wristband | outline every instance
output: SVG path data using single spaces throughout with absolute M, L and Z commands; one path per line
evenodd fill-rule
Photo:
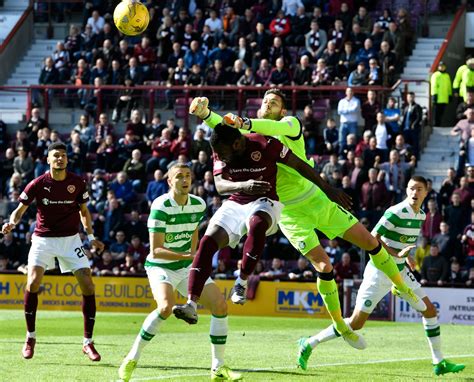
M 87 237 L 90 242 L 94 240 L 95 240 L 95 236 L 92 234 L 88 234 Z
M 207 116 L 204 118 L 203 117 L 203 121 L 207 120 L 211 115 L 212 112 L 210 108 L 208 108 L 209 112 Z

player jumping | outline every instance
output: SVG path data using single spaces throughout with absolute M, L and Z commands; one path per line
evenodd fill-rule
M 119 377 L 125 381 L 129 381 L 140 357 L 142 350 L 158 332 L 161 326 L 170 315 L 175 301 L 174 294 L 177 289 L 181 295 L 186 296 L 190 265 L 195 255 L 198 241 L 198 225 L 206 212 L 206 204 L 201 198 L 189 193 L 192 182 L 190 167 L 179 164 L 172 167 L 168 174 L 169 193 L 162 195 L 153 201 L 148 221 L 148 227 L 150 235 L 150 252 L 145 263 L 146 270 L 154 298 L 157 303 L 157 309 L 150 313 L 145 320 L 131 350 L 122 363 L 119 370 Z M 210 334 L 212 358 L 211 381 L 239 381 L 243 377 L 238 373 L 234 372 L 224 365 L 224 353 L 228 330 L 227 305 L 223 295 L 211 278 L 206 278 L 202 296 L 202 302 L 212 313 L 210 328 Z
M 403 296 L 415 309 L 422 311 L 426 309 L 425 305 L 404 282 L 393 259 L 382 246 L 353 215 L 332 201 L 325 194 L 325 190 L 313 184 L 283 163 L 278 163 L 277 182 L 277 193 L 284 206 L 279 224 L 280 228 L 292 245 L 308 258 L 318 272 L 317 288 L 333 321 L 337 333 L 347 332 L 348 328 L 342 317 L 337 288 L 330 259 L 319 242 L 315 229 L 322 231 L 329 238 L 341 237 L 345 240 L 367 251 L 372 259 L 374 265 L 388 276 Z M 300 121 L 296 117 L 287 116 L 284 94 L 278 89 L 270 89 L 265 94 L 260 111 L 261 119 L 244 119 L 235 116 L 225 119 L 234 127 L 275 137 L 291 150 L 298 157 L 313 167 L 315 162 L 306 158 L 305 144 Z M 202 118 L 211 128 L 222 121 L 221 117 L 208 109 L 208 99 L 203 96 L 194 99 L 190 107 L 190 113 Z M 246 280 L 241 277 L 236 280 L 236 289 L 246 288 Z M 358 343 L 347 341 L 350 344 Z
M 80 286 L 83 296 L 82 308 L 84 321 L 84 329 L 83 352 L 93 361 L 100 361 L 101 357 L 95 348 L 92 339 L 93 330 L 95 322 L 96 310 L 95 292 L 88 260 L 79 235 L 79 223 L 81 222 L 91 243 L 99 252 L 103 250 L 104 244 L 94 238 L 91 217 L 87 207 L 89 197 L 85 181 L 77 175 L 67 171 L 68 160 L 66 150 L 66 146 L 62 143 L 53 143 L 48 148 L 47 162 L 50 166 L 50 170 L 29 183 L 19 197 L 19 205 L 12 213 L 8 222 L 3 225 L 2 232 L 6 234 L 13 230 L 19 222 L 30 204 L 36 199 L 37 213 L 36 224 L 28 257 L 28 268 L 27 283 L 24 298 L 24 309 L 27 328 L 27 338 L 22 350 L 23 358 L 28 359 L 33 358 L 36 341 L 35 325 L 38 302 L 38 293 L 45 270 L 55 266 L 55 258 L 57 258 L 62 272 L 73 272 Z
M 188 304 L 174 306 L 173 311 L 176 316 L 192 324 L 197 322 L 196 305 L 204 285 L 212 270 L 212 256 L 218 249 L 228 246 L 235 247 L 247 232 L 247 238 L 244 244 L 241 270 L 241 274 L 248 276 L 252 273 L 263 251 L 265 243 L 265 236 L 276 232 L 282 204 L 278 200 L 276 185 L 277 163 L 284 163 L 292 170 L 321 187 L 338 202 L 346 206 L 350 206 L 350 198 L 340 190 L 333 188 L 324 182 L 312 168 L 275 139 L 255 134 L 242 135 L 239 130 L 218 123 L 211 136 L 211 145 L 214 152 L 214 172 L 216 188 L 220 194 L 232 194 L 211 219 L 206 233 L 202 239 L 191 269 L 188 290 Z M 346 326 L 341 335 L 356 346 L 365 347 L 362 337 L 356 335 Z M 242 304 L 245 300 L 245 288 L 236 284 L 233 301 Z
M 426 305 L 427 309 L 421 313 L 423 324 L 432 355 L 434 370 L 434 374 L 439 375 L 450 373 L 456 373 L 464 369 L 465 365 L 452 363 L 445 359 L 441 351 L 440 326 L 438 322 L 436 309 L 406 264 L 413 270 L 415 266 L 415 261 L 409 254 L 410 250 L 414 248 L 426 215 L 421 208 L 422 203 L 427 195 L 427 182 L 422 176 L 413 176 L 408 183 L 406 199 L 397 205 L 390 207 L 379 221 L 373 231 L 374 236 L 381 241 L 387 250 L 394 258 L 399 270 L 400 274 L 406 282 Z M 390 280 L 385 274 L 375 267 L 373 262 L 369 261 L 365 269 L 362 283 L 358 292 L 355 309 L 349 321 L 350 326 L 355 330 L 361 329 L 378 303 L 390 290 L 392 285 Z M 331 326 L 312 337 L 300 339 L 300 345 L 298 357 L 298 365 L 306 371 L 308 359 L 313 349 L 321 343 L 338 337 Z

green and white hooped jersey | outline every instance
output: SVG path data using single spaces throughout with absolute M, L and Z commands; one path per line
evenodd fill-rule
M 197 196 L 189 194 L 187 204 L 183 206 L 178 205 L 171 195 L 171 193 L 167 193 L 155 199 L 152 204 L 150 213 L 147 224 L 150 233 L 155 232 L 165 233 L 164 247 L 179 253 L 189 253 L 191 249 L 192 236 L 198 225 L 204 216 L 207 208 L 205 201 L 201 198 Z M 192 260 L 179 260 L 179 261 L 159 259 L 153 258 L 152 254 L 149 254 L 145 262 L 145 266 L 158 266 L 169 269 L 175 270 L 187 267 L 192 263 Z
M 377 233 L 381 236 L 381 240 L 389 247 L 399 251 L 406 247 L 406 246 L 416 244 L 423 223 L 426 217 L 424 211 L 420 209 L 419 213 L 415 213 L 407 201 L 407 200 L 402 201 L 402 202 L 387 209 L 384 214 L 375 227 L 373 231 Z M 398 264 L 404 264 L 406 259 L 394 257 L 395 262 Z

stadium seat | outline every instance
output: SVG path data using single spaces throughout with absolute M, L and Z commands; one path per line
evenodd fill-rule
M 261 107 L 262 99 L 260 98 L 247 98 L 245 108 L 246 112 L 246 116 L 249 118 L 256 118 L 257 116 L 257 112 L 260 108 Z

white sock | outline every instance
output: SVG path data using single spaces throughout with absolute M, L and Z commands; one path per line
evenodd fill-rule
M 85 338 L 84 336 L 83 343 L 84 347 L 85 345 L 89 345 L 89 344 L 93 343 L 93 342 L 92 338 Z
M 212 353 L 212 369 L 214 370 L 223 365 L 224 365 L 224 357 L 225 347 L 228 331 L 228 320 L 227 316 L 223 317 L 217 317 L 212 315 L 211 319 L 210 328 L 211 351 Z
M 440 327 L 438 322 L 437 317 L 427 318 L 423 317 L 422 320 L 425 331 L 432 355 L 433 364 L 437 364 L 442 361 L 444 357 L 441 351 Z
M 33 332 L 28 332 L 27 330 L 27 338 L 34 338 L 35 340 L 36 336 L 36 332 L 35 331 Z
M 128 359 L 138 360 L 144 347 L 148 344 L 158 331 L 160 326 L 165 320 L 159 313 L 158 308 L 149 314 L 146 318 L 139 333 L 136 338 L 131 350 L 127 356 Z
M 188 299 L 187 303 L 192 306 L 196 311 L 197 309 L 197 303 L 194 301 L 190 299 Z
M 240 275 L 236 280 L 236 284 L 237 283 L 245 287 L 247 286 L 248 281 L 246 280 L 241 279 Z
M 308 340 L 308 342 L 313 349 L 319 344 L 325 342 L 329 341 L 338 337 L 340 336 L 336 334 L 336 333 L 335 329 L 333 325 L 331 325 L 326 328 L 314 336 L 310 337 Z

